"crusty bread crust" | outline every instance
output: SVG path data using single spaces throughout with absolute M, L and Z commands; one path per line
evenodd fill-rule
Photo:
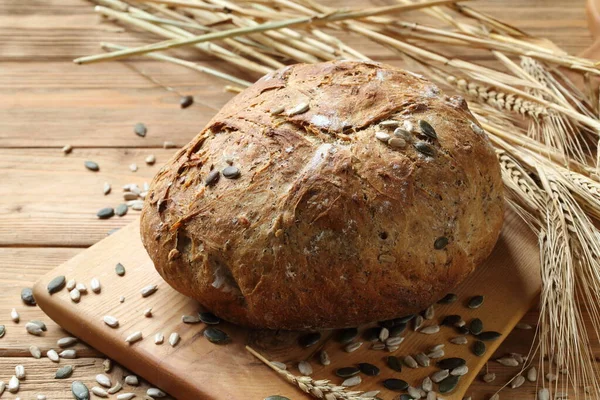
M 142 240 L 159 273 L 175 289 L 193 298 L 224 319 L 247 326 L 277 329 L 296 329 L 349 327 L 417 312 L 440 298 L 476 268 L 490 253 L 498 237 L 503 219 L 503 187 L 495 152 L 462 98 L 445 96 L 434 84 L 414 74 L 374 62 L 339 61 L 310 65 L 299 64 L 270 73 L 230 101 L 187 146 L 180 150 L 155 176 L 141 218 Z M 402 127 L 415 127 L 408 137 L 404 133 L 405 147 L 394 147 L 376 138 L 377 130 L 393 136 L 394 128 L 380 122 L 397 119 Z M 242 172 L 236 180 L 222 176 L 209 186 L 205 182 L 211 170 L 222 171 L 230 162 Z M 424 135 L 418 120 L 428 121 L 437 134 L 437 139 Z M 309 110 L 290 116 L 292 110 L 305 102 Z M 425 152 L 416 149 L 426 143 Z M 433 156 L 425 155 L 433 147 Z

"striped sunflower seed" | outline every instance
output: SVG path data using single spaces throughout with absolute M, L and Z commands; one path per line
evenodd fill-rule
M 156 285 L 148 285 L 141 290 L 141 294 L 144 298 L 149 296 L 153 294 L 158 290 L 158 286 Z
M 33 295 L 33 292 L 31 288 L 26 287 L 22 289 L 21 294 L 21 298 L 24 304 L 32 306 L 34 306 L 37 304 Z
M 174 347 L 178 344 L 180 340 L 180 336 L 178 333 L 174 332 L 169 336 L 169 344 L 173 347 Z
M 427 354 L 427 356 L 431 359 L 437 359 L 441 358 L 445 356 L 445 352 L 443 348 L 440 348 Z
M 114 394 L 122 390 L 122 383 L 119 381 L 117 381 L 117 382 L 114 386 L 107 390 L 107 393 L 110 394 Z
M 406 366 L 413 369 L 418 368 L 418 364 L 417 362 L 412 356 L 408 355 L 403 358 L 403 361 Z
M 423 120 L 419 120 L 418 123 L 422 133 L 426 136 L 432 139 L 437 139 L 437 135 L 435 130 L 427 121 Z
M 448 377 L 450 375 L 449 370 L 445 369 L 438 371 L 431 375 L 431 378 L 433 382 L 438 383 L 442 381 Z
M 427 320 L 431 320 L 434 318 L 435 314 L 435 310 L 434 305 L 431 305 L 425 310 L 424 314 L 424 318 Z
M 20 383 L 17 377 L 16 376 L 12 376 L 8 383 L 7 390 L 11 393 L 17 393 L 19 389 L 20 385 Z
M 418 364 L 423 367 L 428 367 L 430 364 L 430 360 L 428 356 L 423 353 L 418 353 L 420 354 L 416 354 L 415 357 L 414 357 Z
M 352 342 L 354 343 L 350 343 L 344 347 L 344 350 L 349 353 L 356 351 L 356 350 L 362 346 L 363 342 Z
M 36 359 L 40 359 L 42 354 L 40 348 L 34 345 L 33 345 L 29 347 L 30 354 Z
M 488 373 L 484 375 L 483 375 L 482 379 L 485 383 L 489 383 L 493 382 L 496 378 L 496 374 L 494 373 Z
M 421 394 L 419 390 L 418 389 L 411 386 L 410 385 L 407 389 L 408 395 L 413 399 L 419 399 L 421 398 Z
M 376 131 L 375 134 L 376 139 L 377 139 L 382 142 L 386 143 L 389 141 L 390 137 L 391 136 L 387 133 L 382 131 Z
M 111 186 L 109 182 L 104 182 L 103 187 L 103 193 L 104 195 L 108 195 L 111 191 Z
M 300 361 L 298 364 L 298 369 L 301 374 L 305 376 L 310 376 L 313 372 L 313 371 L 312 367 L 308 361 Z
M 362 381 L 361 377 L 358 375 L 356 375 L 346 379 L 342 382 L 341 386 L 347 387 L 351 387 L 359 385 Z
M 32 335 L 39 336 L 41 336 L 43 332 L 39 325 L 36 324 L 31 322 L 28 322 L 25 327 L 27 332 Z
M 136 396 L 136 394 L 134 393 L 122 393 L 117 396 L 117 400 L 129 400 Z
M 379 339 L 381 342 L 385 342 L 389 337 L 389 331 L 387 328 L 383 327 L 384 328 L 381 328 L 379 335 Z
M 464 336 L 459 336 L 454 338 L 453 338 L 449 341 L 452 343 L 458 345 L 463 345 L 468 343 L 468 339 Z
M 450 372 L 450 375 L 455 376 L 462 376 L 468 373 L 468 367 L 465 365 L 452 369 Z
M 79 290 L 76 288 L 69 292 L 69 295 L 71 299 L 74 303 L 78 303 L 79 302 L 81 298 L 81 294 Z
M 77 358 L 77 354 L 76 350 L 72 349 L 62 351 L 59 355 L 59 357 L 65 359 L 75 359 Z
M 470 298 L 467 305 L 469 309 L 475 309 L 480 308 L 484 301 L 484 296 L 480 295 L 478 295 Z
M 106 375 L 102 374 L 97 374 L 95 378 L 96 382 L 102 386 L 108 388 L 110 388 L 112 385 L 110 378 Z
M 504 366 L 513 367 L 515 367 L 519 365 L 518 361 L 512 357 L 503 357 L 496 360 L 498 363 Z
M 414 331 L 418 331 L 421 327 L 424 321 L 424 319 L 421 315 L 417 315 L 414 319 L 413 321 L 414 325 L 413 327 Z
M 78 339 L 74 337 L 62 337 L 64 338 L 60 338 L 57 342 L 57 345 L 62 348 L 67 348 L 72 346 L 78 343 Z
M 512 389 L 513 389 L 517 388 L 521 386 L 525 383 L 525 378 L 521 375 L 519 375 L 513 379 L 510 385 Z
M 97 386 L 93 386 L 91 390 L 94 395 L 98 397 L 105 398 L 106 398 L 109 396 L 107 392 L 102 388 Z
M 437 333 L 441 330 L 440 329 L 439 325 L 431 325 L 420 329 L 420 333 L 424 334 L 428 334 L 428 335 Z
M 127 343 L 132 344 L 140 340 L 142 340 L 142 333 L 141 331 L 137 331 L 127 336 L 127 338 L 125 340 Z
M 105 324 L 112 328 L 116 328 L 119 326 L 119 322 L 116 318 L 112 316 L 107 315 L 103 317 L 103 320 Z
M 429 376 L 428 376 L 423 379 L 421 386 L 422 389 L 427 392 L 431 392 L 433 389 L 433 382 Z
M 321 350 L 319 354 L 319 359 L 321 364 L 325 366 L 330 365 L 331 361 L 330 362 L 330 358 L 326 350 Z

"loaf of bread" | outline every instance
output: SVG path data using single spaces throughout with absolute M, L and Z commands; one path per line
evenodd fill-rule
M 337 61 L 319 64 L 290 66 L 265 76 L 227 103 L 198 135 L 162 168 L 153 180 L 141 218 L 142 240 L 159 273 L 169 284 L 224 319 L 250 327 L 277 329 L 300 329 L 353 327 L 371 321 L 389 319 L 419 311 L 436 301 L 473 271 L 492 252 L 503 222 L 503 190 L 499 167 L 492 145 L 461 97 L 444 95 L 434 84 L 418 75 L 375 62 Z

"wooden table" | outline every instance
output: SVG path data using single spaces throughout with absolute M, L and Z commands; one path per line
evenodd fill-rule
M 68 335 L 37 308 L 23 305 L 20 299 L 21 288 L 32 285 L 36 278 L 106 236 L 110 231 L 134 220 L 137 212 L 131 211 L 125 217 L 99 221 L 95 215 L 99 208 L 121 204 L 121 185 L 149 181 L 173 150 L 162 149 L 165 140 L 184 145 L 232 95 L 223 91 L 222 83 L 184 68 L 144 60 L 77 66 L 70 61 L 75 57 L 98 52 L 100 40 L 129 45 L 151 40 L 148 35 L 124 33 L 113 24 L 101 21 L 93 12 L 93 5 L 83 0 L 2 0 L 0 5 L 0 323 L 7 326 L 7 334 L 0 342 L 0 380 L 9 381 L 17 364 L 24 364 L 28 376 L 17 395 L 6 393 L 1 397 L 31 399 L 42 392 L 50 399 L 71 399 L 69 382 L 52 379 L 58 366 L 46 358 L 35 360 L 29 354 L 28 347 L 34 343 L 43 350 L 56 347 L 56 339 Z M 547 37 L 571 53 L 579 53 L 592 43 L 585 21 L 584 2 L 568 0 L 483 0 L 473 5 L 531 33 Z M 84 344 L 77 344 L 79 358 L 69 363 L 76 366 L 73 377 L 91 384 L 95 375 L 102 372 L 103 356 Z M 506 382 L 515 370 L 490 363 L 488 368 L 499 375 L 494 385 L 475 382 L 471 391 L 474 400 L 485 399 Z M 527 353 L 532 337 L 532 331 L 515 331 L 499 351 Z M 179 96 L 164 89 L 133 70 L 132 65 L 166 85 L 195 96 L 195 105 L 183 111 L 178 106 Z M 359 38 L 350 38 L 352 45 L 375 59 L 395 61 L 390 53 Z M 40 338 L 26 334 L 23 323 L 31 319 L 45 320 L 49 331 Z M 507 389 L 511 399 L 532 399 L 536 385 L 528 383 L 518 390 Z M 148 137 L 140 138 L 132 132 L 136 122 L 144 122 L 148 127 Z M 94 160 L 101 165 L 97 174 L 84 169 L 83 160 Z M 210 65 L 217 62 L 187 51 L 186 56 Z M 9 314 L 14 306 L 20 312 L 22 323 L 12 323 Z M 333 5 L 359 6 L 368 0 L 339 1 Z M 104 182 L 112 183 L 113 192 L 105 197 L 101 190 Z M 146 166 L 144 158 L 155 153 L 158 162 L 153 166 Z M 531 324 L 536 322 L 538 313 L 533 310 L 524 319 Z M 65 157 L 60 148 L 70 143 L 75 149 Z M 133 174 L 127 166 L 136 162 L 140 169 Z M 370 0 L 371 5 L 384 5 L 384 1 Z M 117 368 L 113 373 L 116 378 L 122 371 Z M 145 386 L 135 391 L 145 393 Z

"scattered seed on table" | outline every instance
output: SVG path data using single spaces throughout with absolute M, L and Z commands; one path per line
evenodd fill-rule
M 58 363 L 60 360 L 58 353 L 55 350 L 51 349 L 49 350 L 48 350 L 46 354 L 47 358 L 56 363 Z
M 437 394 L 436 392 L 432 391 L 431 391 L 427 393 L 426 400 L 436 400 L 438 399 Z M 462 400 L 470 400 L 470 398 L 465 398 Z
M 70 145 L 68 144 L 62 147 L 62 151 L 64 154 L 68 154 L 72 152 L 73 147 Z
M 71 280 L 67 281 L 66 286 L 67 290 L 70 291 L 76 287 L 76 283 L 75 279 L 69 279 Z
M 141 211 L 143 208 L 144 202 L 140 200 L 135 200 L 137 201 L 133 201 L 131 205 L 131 208 L 136 211 Z
M 0 395 L 1 397 L 4 392 L 6 388 L 6 385 L 4 381 L 0 381 Z
M 341 367 L 343 368 L 339 368 L 335 371 L 335 375 L 342 378 L 346 378 L 351 377 L 360 373 L 360 369 L 356 367 Z
M 297 367 L 299 371 L 302 375 L 307 376 L 311 375 L 313 372 L 312 366 L 311 366 L 309 362 L 305 361 L 300 361 Z
M 429 351 L 432 352 L 440 350 L 444 348 L 445 346 L 444 342 L 439 344 L 435 345 L 430 348 Z
M 152 312 L 152 308 L 149 308 L 145 310 L 143 315 L 147 318 L 151 318 L 153 316 Z
M 21 298 L 23 302 L 27 305 L 34 306 L 36 305 L 36 302 L 34 298 L 32 289 L 30 288 L 23 288 L 21 292 Z
M 8 383 L 7 390 L 11 393 L 17 393 L 19 389 L 20 385 L 20 383 L 17 377 L 16 376 L 12 376 Z
M 409 386 L 407 389 L 408 394 L 411 399 L 419 399 L 423 396 L 421 396 L 421 391 L 415 387 Z
M 107 390 L 108 393 L 110 394 L 114 394 L 118 392 L 122 389 L 122 383 L 119 381 L 117 381 L 117 382 L 114 386 Z
M 174 332 L 169 336 L 169 344 L 173 347 L 174 347 L 178 344 L 180 340 L 180 336 L 178 333 Z
M 166 394 L 162 391 L 157 388 L 149 388 L 147 391 L 147 395 L 153 398 L 161 398 L 166 396 Z
M 553 382 L 557 380 L 558 378 L 556 374 L 551 373 L 547 373 L 545 377 L 548 382 Z
M 127 343 L 132 344 L 142 339 L 142 333 L 141 331 L 137 331 L 127 336 L 127 338 L 125 340 Z
M 114 216 L 114 209 L 110 207 L 106 207 L 101 209 L 96 214 L 99 219 L 108 219 Z
M 106 375 L 102 374 L 98 374 L 95 378 L 96 382 L 102 386 L 107 387 L 105 388 L 110 388 L 112 385 L 110 378 Z
M 474 318 L 470 323 L 469 326 L 469 330 L 472 334 L 477 336 L 478 335 L 482 333 L 484 328 L 482 320 L 478 318 Z
M 464 345 L 468 343 L 468 339 L 464 336 L 459 336 L 451 339 L 450 342 L 457 345 Z
M 434 305 L 430 305 L 425 311 L 423 317 L 427 320 L 431 320 L 434 318 L 435 314 L 435 310 Z
M 389 352 L 394 352 L 400 347 L 398 346 L 386 346 L 386 350 Z
M 414 357 L 418 364 L 423 367 L 428 367 L 430 364 L 430 358 L 426 355 L 423 353 L 418 353 Z
M 450 375 L 455 376 L 462 376 L 468 373 L 469 370 L 467 366 L 465 365 L 455 368 L 450 371 Z
M 208 327 L 210 328 L 205 329 L 203 333 L 204 336 L 211 342 L 217 344 L 225 343 L 229 341 L 230 339 L 228 335 L 220 329 L 212 327 Z
M 20 380 L 25 379 L 26 375 L 24 366 L 22 365 L 19 365 L 15 366 L 15 376 Z
M 120 296 L 119 301 L 120 303 L 124 303 L 125 302 L 125 298 L 124 296 Z
M 380 369 L 376 366 L 372 364 L 368 363 L 359 363 L 358 366 L 361 372 L 366 375 L 369 376 L 375 376 L 379 375 L 380 371 Z
M 137 386 L 139 385 L 139 381 L 137 376 L 133 375 L 129 375 L 125 377 L 125 383 L 132 386 Z
M 405 338 L 403 337 L 390 337 L 385 341 L 385 345 L 389 347 L 390 346 L 398 346 L 403 342 Z
M 77 354 L 76 350 L 72 349 L 62 351 L 59 355 L 59 357 L 65 359 L 75 359 L 77 358 Z
M 174 142 L 170 141 L 164 141 L 163 143 L 163 147 L 164 149 L 168 149 L 177 147 L 177 146 Z
M 486 350 L 486 346 L 485 343 L 479 340 L 477 340 L 473 343 L 472 350 L 473 354 L 480 357 L 484 354 Z
M 380 342 L 376 342 L 371 345 L 371 349 L 374 350 L 382 350 L 386 348 L 386 344 Z
M 513 379 L 510 385 L 512 389 L 514 389 L 520 387 L 525 383 L 525 378 L 521 375 L 519 375 Z
M 455 302 L 458 298 L 456 294 L 450 293 L 446 295 L 436 303 L 440 304 L 450 304 Z
M 64 379 L 68 378 L 72 375 L 73 371 L 73 367 L 71 365 L 67 365 L 58 369 L 55 374 L 55 379 Z
M 480 307 L 483 304 L 484 300 L 484 296 L 480 295 L 475 296 L 471 297 L 467 304 L 468 308 L 472 309 L 476 309 Z
M 72 384 L 71 388 L 73 395 L 76 400 L 89 400 L 89 391 L 86 385 L 83 383 L 79 381 L 74 381 Z
M 350 353 L 355 351 L 362 346 L 363 342 L 354 342 L 350 343 L 344 347 L 344 351 Z
M 418 364 L 417 361 L 411 356 L 409 355 L 404 357 L 403 362 L 407 367 L 415 369 L 416 368 L 418 368 Z
M 41 336 L 43 332 L 43 331 L 39 326 L 39 325 L 29 322 L 28 322 L 25 327 L 26 330 L 29 334 L 37 336 Z
M 374 390 L 372 391 L 365 392 L 359 397 L 366 398 L 374 398 L 381 392 L 378 390 Z M 267 400 L 269 399 L 264 399 Z
M 48 398 L 44 395 L 40 394 L 36 396 L 36 399 L 39 400 L 45 400 Z
M 496 378 L 496 374 L 494 373 L 488 373 L 484 375 L 483 375 L 482 379 L 485 383 L 489 383 L 493 382 Z
M 441 369 L 446 369 L 451 370 L 458 367 L 465 365 L 466 365 L 466 360 L 462 358 L 456 357 L 451 357 L 449 358 L 443 359 L 437 362 L 437 366 Z
M 394 356 L 388 356 L 386 359 L 388 367 L 395 371 L 400 372 L 402 371 L 402 365 L 398 357 Z
M 429 376 L 428 376 L 423 379 L 421 386 L 422 389 L 427 392 L 431 392 L 433 389 L 433 382 Z
M 461 376 L 453 376 L 451 375 L 446 378 L 440 382 L 439 383 L 438 389 L 441 394 L 443 394 L 451 392 L 455 389 L 459 381 L 460 377 Z
M 534 328 L 529 324 L 521 322 L 520 322 L 515 326 L 517 329 L 526 330 L 530 330 Z
M 108 373 L 112 370 L 112 366 L 113 366 L 112 360 L 107 358 L 103 362 L 103 368 L 104 372 Z
M 69 292 L 69 295 L 71 299 L 74 303 L 78 303 L 79 302 L 81 298 L 81 294 L 79 290 L 75 288 Z
M 41 351 L 38 346 L 33 345 L 29 347 L 30 354 L 36 359 L 40 359 L 42 354 L 41 355 Z
M 522 364 L 528 359 L 522 355 L 518 353 L 510 353 L 510 356 L 516 359 L 519 364 Z
M 502 358 L 495 359 L 498 363 L 504 366 L 513 367 L 519 366 L 519 364 L 517 360 L 512 357 L 502 357 Z
M 129 169 L 133 172 L 137 172 L 138 168 L 137 164 L 133 163 L 129 165 Z
M 145 163 L 149 165 L 153 165 L 156 161 L 156 158 L 154 154 L 149 154 L 145 159 Z
M 106 398 L 109 396 L 107 392 L 102 388 L 97 386 L 93 386 L 91 390 L 94 395 L 98 397 Z
M 182 109 L 185 109 L 192 105 L 194 102 L 194 97 L 190 95 L 186 95 L 181 97 L 179 102 Z
M 538 397 L 537 395 L 538 400 L 549 400 L 550 398 L 549 389 L 545 388 L 543 388 L 538 391 Z
M 419 120 L 418 123 L 422 133 L 426 136 L 432 139 L 437 139 L 437 135 L 435 130 L 427 121 L 423 120 Z
M 129 400 L 136 396 L 135 393 L 122 393 L 124 394 L 120 394 L 117 396 L 117 400 Z
M 103 320 L 105 324 L 112 328 L 116 328 L 119 326 L 119 322 L 115 317 L 107 315 L 103 317 Z
M 330 360 L 329 355 L 326 350 L 321 350 L 319 353 L 319 359 L 321 364 L 325 366 L 330 365 L 331 361 Z
M 50 295 L 51 295 L 60 291 L 64 288 L 66 284 L 66 277 L 61 275 L 54 278 L 48 283 L 47 289 Z
M 360 376 L 356 375 L 356 376 L 351 377 L 344 380 L 341 384 L 341 386 L 347 387 L 351 387 L 359 385 L 362 381 L 362 379 Z
M 139 194 L 130 192 L 127 192 L 123 194 L 123 199 L 126 201 L 132 200 L 136 200 L 139 198 Z
M 156 285 L 148 285 L 141 290 L 141 294 L 144 298 L 149 296 L 153 294 L 158 290 L 158 286 Z
M 135 134 L 141 137 L 145 137 L 147 133 L 147 129 L 144 123 L 138 123 L 134 126 L 134 130 Z
M 200 312 L 198 315 L 201 321 L 206 324 L 211 325 L 215 325 L 220 323 L 221 319 L 212 313 L 210 312 Z
M 414 325 L 413 327 L 414 331 L 418 331 L 421 327 L 424 321 L 424 319 L 421 315 L 417 315 L 414 319 Z
M 502 335 L 501 333 L 493 331 L 486 331 L 477 335 L 477 338 L 482 341 L 492 341 L 497 339 L 501 337 Z
M 201 322 L 199 316 L 195 315 L 183 315 L 181 319 L 183 323 L 188 324 L 196 324 Z
M 387 328 L 383 327 L 384 328 L 381 328 L 379 335 L 379 339 L 381 342 L 385 342 L 389 337 L 389 331 Z
M 99 166 L 96 162 L 88 160 L 84 162 L 84 165 L 88 170 L 96 172 L 99 171 Z
M 531 382 L 536 382 L 537 380 L 537 371 L 536 367 L 531 367 L 527 372 L 527 380 Z
M 4 337 L 4 336 L 6 332 L 6 330 L 5 325 L 0 325 L 0 338 Z
M 161 332 L 155 334 L 154 339 L 155 344 L 157 344 L 158 345 L 163 343 L 164 341 L 164 336 Z
M 123 204 L 119 204 L 115 209 L 115 214 L 120 217 L 121 217 L 127 214 L 128 208 L 128 207 L 126 204 L 122 203 Z
M 421 328 L 419 332 L 423 334 L 427 334 L 429 335 L 437 333 L 441 330 L 440 329 L 439 325 L 433 325 L 422 328 Z
M 99 281 L 97 278 L 93 278 L 90 283 L 91 289 L 94 293 L 100 293 L 101 289 L 101 286 Z
M 121 263 L 117 263 L 115 267 L 115 271 L 118 276 L 124 276 L 126 272 L 125 269 L 125 268 Z
M 387 389 L 397 391 L 403 391 L 407 389 L 409 385 L 406 381 L 399 379 L 394 378 L 390 378 L 383 381 L 383 384 Z

